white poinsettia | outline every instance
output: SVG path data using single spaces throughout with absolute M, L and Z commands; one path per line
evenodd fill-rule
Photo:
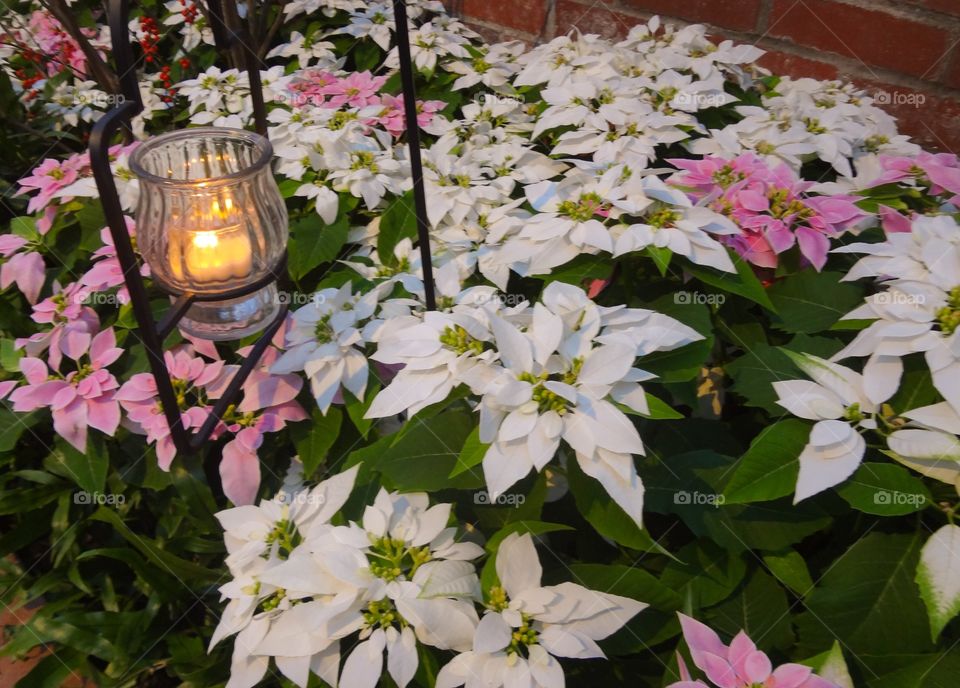
M 436 684 L 437 688 L 482 685 L 491 688 L 562 688 L 565 678 L 557 657 L 585 659 L 605 656 L 596 642 L 614 633 L 648 605 L 633 599 L 591 590 L 570 582 L 544 587 L 541 583 L 542 570 L 531 535 L 512 533 L 500 543 L 495 565 L 500 584 L 487 592 L 487 609 L 478 626 L 471 650 L 458 655 L 439 672 Z
M 635 185 L 626 185 L 622 169 L 612 168 L 601 175 L 596 176 L 576 170 L 559 182 L 545 181 L 526 186 L 524 191 L 530 205 L 537 211 L 514 237 L 505 243 L 501 251 L 500 260 L 511 263 L 512 269 L 521 274 L 544 274 L 582 254 L 613 253 L 614 243 L 608 223 L 613 223 L 624 213 L 638 214 L 652 201 L 636 189 Z
M 694 206 L 684 193 L 669 187 L 655 176 L 648 176 L 643 179 L 643 191 L 648 197 L 658 202 L 648 208 L 642 219 L 632 224 L 623 224 L 614 228 L 615 240 L 614 257 L 652 247 L 668 250 L 686 257 L 696 264 L 709 266 L 725 272 L 736 272 L 735 268 L 726 248 L 716 240 L 713 236 L 739 234 L 739 228 L 727 218 L 705 207 Z
M 222 598 L 230 600 L 211 639 L 211 648 L 225 638 L 235 634 L 229 688 L 248 688 L 259 682 L 268 670 L 270 658 L 274 657 L 279 670 L 301 688 L 305 687 L 311 670 L 328 681 L 336 676 L 337 649 L 334 645 L 335 634 L 323 632 L 304 634 L 303 617 L 312 612 L 309 629 L 320 628 L 342 615 L 357 597 L 356 591 L 341 587 L 336 596 L 330 591 L 318 592 L 316 599 L 309 599 L 294 586 L 286 587 L 282 572 L 300 560 L 306 535 L 311 530 L 326 524 L 347 500 L 353 488 L 358 469 L 354 467 L 309 489 L 286 486 L 274 499 L 261 502 L 258 506 L 237 507 L 220 512 L 216 516 L 225 529 L 224 537 L 228 552 L 227 563 L 234 579 L 220 588 Z M 274 642 L 275 635 L 298 635 L 299 642 Z M 321 577 L 315 577 L 309 587 L 324 587 Z
M 354 467 L 320 483 L 310 490 L 281 491 L 273 499 L 263 501 L 258 505 L 249 505 L 231 508 L 217 513 L 216 517 L 224 529 L 224 537 L 228 554 L 226 562 L 230 570 L 242 570 L 251 562 L 259 558 L 285 558 L 292 548 L 292 544 L 302 538 L 302 534 L 313 522 L 326 523 L 344 504 L 353 488 L 358 468 Z
M 350 282 L 339 289 L 326 289 L 315 294 L 310 303 L 296 311 L 286 332 L 284 345 L 285 351 L 273 365 L 270 371 L 280 374 L 302 371 L 310 381 L 312 392 L 321 412 L 325 413 L 339 394 L 342 386 L 357 398 L 364 398 L 369 372 L 367 360 L 362 350 L 364 342 L 361 330 L 364 322 L 374 314 L 380 292 L 378 288 L 363 294 L 353 294 Z
M 871 398 L 892 394 L 899 385 L 903 369 L 902 356 L 923 352 L 932 376 L 933 385 L 956 410 L 960 411 L 960 306 L 960 226 L 951 216 L 917 217 L 911 232 L 889 235 L 887 241 L 875 244 L 856 244 L 840 248 L 835 251 L 868 254 L 859 261 L 844 279 L 852 280 L 875 275 L 887 289 L 867 298 L 865 304 L 846 315 L 844 319 L 869 319 L 875 321 L 833 358 L 868 357 L 864 373 Z
M 642 518 L 643 488 L 633 462 L 633 455 L 643 455 L 644 446 L 634 425 L 616 404 L 621 404 L 640 414 L 647 413 L 646 396 L 638 383 L 653 377 L 633 365 L 639 348 L 638 337 L 630 335 L 631 328 L 604 332 L 599 311 L 578 288 L 553 282 L 544 292 L 543 300 L 514 322 L 495 315 L 490 318 L 500 368 L 484 390 L 480 402 L 480 442 L 491 444 L 483 459 L 484 476 L 492 499 L 497 497 L 532 470 L 541 471 L 557 453 L 562 440 L 572 448 L 582 471 L 598 480 L 619 505 L 639 524 Z M 580 304 L 579 316 L 567 304 Z M 595 342 L 590 333 L 602 335 Z
M 385 650 L 388 672 L 401 688 L 411 681 L 419 662 L 416 649 L 416 640 L 444 649 L 462 649 L 469 646 L 477 620 L 472 600 L 479 595 L 479 582 L 471 561 L 484 553 L 475 543 L 456 541 L 456 529 L 446 527 L 451 511 L 450 503 L 430 507 L 426 493 L 398 494 L 381 490 L 372 505 L 365 510 L 361 525 L 341 529 L 340 539 L 354 541 L 367 556 L 370 581 L 363 594 L 366 605 L 362 613 L 361 641 L 346 660 L 340 680 L 341 685 L 373 688 L 379 682 Z
M 841 366 L 810 354 L 796 354 L 786 351 L 793 361 L 812 381 L 799 380 L 774 382 L 773 386 L 778 395 L 777 403 L 791 413 L 805 419 L 817 421 L 811 430 L 810 437 L 799 458 L 800 469 L 794 499 L 796 503 L 842 482 L 851 476 L 859 466 L 866 449 L 866 443 L 858 430 L 877 428 L 877 422 L 874 416 L 878 408 L 867 396 L 862 375 Z
M 491 288 L 476 287 L 459 294 L 450 310 L 430 311 L 421 315 L 389 320 L 383 326 L 372 359 L 386 365 L 403 366 L 391 383 L 381 391 L 371 404 L 366 414 L 368 418 L 381 418 L 408 412 L 412 415 L 429 405 L 446 399 L 457 385 L 465 383 L 479 391 L 492 374 L 490 366 L 496 355 L 492 345 L 493 335 L 490 329 L 488 314 L 493 311 L 473 304 L 477 302 L 493 305 L 499 304 Z
M 910 423 L 894 432 L 887 438 L 888 445 L 896 460 L 924 475 L 955 486 L 960 495 L 960 420 L 960 416 L 950 403 L 942 402 L 910 410 L 901 414 Z

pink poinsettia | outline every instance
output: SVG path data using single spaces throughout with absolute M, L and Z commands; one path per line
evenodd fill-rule
M 20 369 L 26 379 L 27 384 L 14 390 L 10 395 L 14 411 L 27 413 L 41 408 L 51 408 L 55 431 L 81 452 L 85 450 L 87 438 L 87 428 L 91 427 L 112 436 L 120 424 L 120 408 L 115 394 L 120 384 L 106 368 L 122 355 L 123 349 L 117 347 L 113 329 L 109 328 L 93 336 L 87 333 L 74 333 L 63 342 L 63 353 L 74 361 L 76 369 L 63 375 L 55 368 L 49 368 L 43 360 L 31 357 L 21 358 Z
M 55 198 L 57 193 L 76 181 L 79 176 L 79 169 L 72 159 L 65 162 L 50 158 L 45 160 L 31 172 L 29 176 L 19 179 L 20 193 L 36 193 L 29 200 L 27 209 L 29 213 L 34 213 L 47 207 Z
M 395 137 L 401 137 L 406 130 L 406 120 L 403 102 L 400 97 L 385 94 L 380 99 L 379 103 L 381 107 L 376 115 L 367 120 L 368 124 L 381 126 Z M 417 118 L 418 124 L 421 128 L 429 126 L 435 117 L 447 104 L 441 101 L 418 101 L 417 106 L 418 113 Z M 376 110 L 376 103 L 370 107 Z
M 348 76 L 327 85 L 322 89 L 322 93 L 329 97 L 328 106 L 332 108 L 339 108 L 345 105 L 361 108 L 378 102 L 379 98 L 378 93 L 387 80 L 386 76 L 375 77 L 368 71 L 352 73 Z
M 128 303 L 129 295 L 124 282 L 124 271 L 119 261 L 114 243 L 108 227 L 101 229 L 100 235 L 104 245 L 92 254 L 93 266 L 80 278 L 79 282 L 93 292 L 100 292 L 119 286 L 117 298 L 120 303 Z M 135 225 L 133 219 L 125 216 L 126 227 L 131 237 L 135 237 Z M 150 267 L 143 261 L 140 272 L 143 277 L 150 277 Z
M 743 630 L 738 633 L 728 647 L 712 629 L 690 617 L 678 613 L 686 642 L 695 665 L 704 672 L 709 683 L 699 680 L 693 680 L 682 658 L 678 655 L 681 680 L 672 684 L 667 688 L 840 688 L 835 684 L 815 675 L 810 667 L 798 664 L 785 664 L 775 668 L 767 655 L 758 649 Z
M 56 56 L 56 59 L 47 60 L 46 64 L 48 76 L 53 76 L 68 68 L 72 70 L 76 76 L 81 78 L 86 75 L 86 57 L 76 40 L 65 31 L 62 25 L 49 11 L 41 9 L 33 12 L 29 19 L 29 34 L 32 41 L 39 47 L 42 54 Z M 88 38 L 96 37 L 97 33 L 94 29 L 81 28 L 82 33 Z
M 19 338 L 15 340 L 15 349 L 23 349 L 28 356 L 37 357 L 46 352 L 48 361 L 52 368 L 59 368 L 65 346 L 75 337 L 89 337 L 98 331 L 100 326 L 99 318 L 94 310 L 86 304 L 90 293 L 80 283 L 72 283 L 62 287 L 54 281 L 54 294 L 34 306 L 32 318 L 36 323 L 53 325 L 52 329 L 36 333 L 27 338 Z
M 741 228 L 742 234 L 722 237 L 724 241 L 748 261 L 761 267 L 772 268 L 777 266 L 779 255 L 796 246 L 804 258 L 819 271 L 825 265 L 830 247 L 830 239 L 838 237 L 867 215 L 855 205 L 857 198 L 847 195 L 817 196 L 806 193 L 814 183 L 801 180 L 794 171 L 784 164 L 772 169 L 753 154 L 744 154 L 733 160 L 727 160 L 709 157 L 699 161 L 673 161 L 686 171 L 671 178 L 671 183 L 686 189 L 694 200 L 707 202 L 711 208 L 728 216 Z
M 132 425 L 132 430 L 147 437 L 147 441 L 156 443 L 158 464 L 162 470 L 168 470 L 177 452 L 159 399 L 155 379 L 151 373 L 141 373 L 133 376 L 119 389 L 116 396 Z M 165 363 L 172 379 L 180 407 L 182 423 L 187 430 L 196 429 L 203 425 L 210 413 L 205 387 L 216 382 L 223 374 L 224 363 L 220 360 L 210 363 L 194 355 L 191 346 L 182 346 L 175 351 L 165 352 Z
M 280 355 L 279 349 L 272 347 L 266 351 L 257 368 L 250 375 L 244 384 L 241 402 L 223 418 L 222 429 L 234 434 L 234 438 L 225 444 L 219 469 L 224 493 L 235 505 L 254 504 L 261 480 L 260 462 L 257 452 L 264 440 L 264 434 L 281 431 L 288 422 L 306 420 L 309 416 L 295 399 L 302 387 L 302 377 L 293 374 L 283 375 L 270 373 L 269 369 Z M 224 375 L 217 385 L 211 385 L 208 391 L 210 398 L 219 398 L 238 366 L 226 366 Z M 248 355 L 250 347 L 239 350 L 239 355 Z
M 0 288 L 6 289 L 12 284 L 16 284 L 18 289 L 22 292 L 29 303 L 35 304 L 38 298 L 46 277 L 46 267 L 42 256 L 37 251 L 22 251 L 30 242 L 25 238 L 12 234 L 0 235 L 0 253 L 6 260 L 0 268 Z
M 948 202 L 955 203 L 960 199 L 960 159 L 953 153 L 931 153 L 923 151 L 915 156 L 880 156 L 880 163 L 884 173 L 874 182 L 874 186 L 911 181 L 916 181 L 930 187 L 930 193 L 935 196 L 946 196 Z
M 326 101 L 326 89 L 330 86 L 337 83 L 339 79 L 335 74 L 323 69 L 316 68 L 302 71 L 288 87 L 293 91 L 292 104 L 296 107 L 303 107 L 307 105 L 323 106 Z

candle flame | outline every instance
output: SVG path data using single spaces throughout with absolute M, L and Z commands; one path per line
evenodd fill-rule
M 219 242 L 216 233 L 211 231 L 202 231 L 194 234 L 192 239 L 193 243 L 196 247 L 205 249 L 216 248 Z

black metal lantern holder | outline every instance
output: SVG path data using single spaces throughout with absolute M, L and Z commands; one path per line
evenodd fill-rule
M 164 341 L 176 328 L 192 304 L 232 299 L 249 295 L 274 282 L 286 272 L 286 251 L 266 276 L 236 289 L 215 293 L 170 293 L 174 302 L 158 323 L 154 317 L 136 253 L 129 235 L 110 164 L 109 147 L 119 133 L 129 143 L 133 138 L 131 122 L 143 109 L 128 28 L 129 0 L 108 0 L 107 12 L 114 58 L 120 90 L 118 104 L 97 121 L 91 133 L 89 147 L 91 166 L 108 226 L 113 240 L 151 371 L 156 382 L 157 392 L 177 452 L 185 454 L 194 453 L 208 442 L 228 407 L 237 403 L 245 382 L 285 320 L 289 306 L 283 302 L 276 316 L 260 335 L 201 428 L 191 435 L 183 425 L 175 391 L 164 357 Z M 426 308 L 434 311 L 436 304 L 420 147 L 413 65 L 411 58 L 405 0 L 394 0 L 396 29 L 418 233 L 422 264 Z M 255 128 L 261 136 L 267 137 L 267 118 L 260 74 L 261 61 L 252 46 L 245 20 L 232 11 L 232 21 L 226 21 L 221 0 L 207 0 L 208 18 L 218 51 L 222 54 L 237 47 L 242 51 L 248 76 Z

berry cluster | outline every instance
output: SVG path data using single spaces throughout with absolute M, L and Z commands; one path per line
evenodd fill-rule
M 150 63 L 154 63 L 157 52 L 160 35 L 158 24 L 154 18 L 147 16 L 140 17 L 140 27 L 144 34 L 140 42 L 141 47 L 145 55 L 145 62 Z

